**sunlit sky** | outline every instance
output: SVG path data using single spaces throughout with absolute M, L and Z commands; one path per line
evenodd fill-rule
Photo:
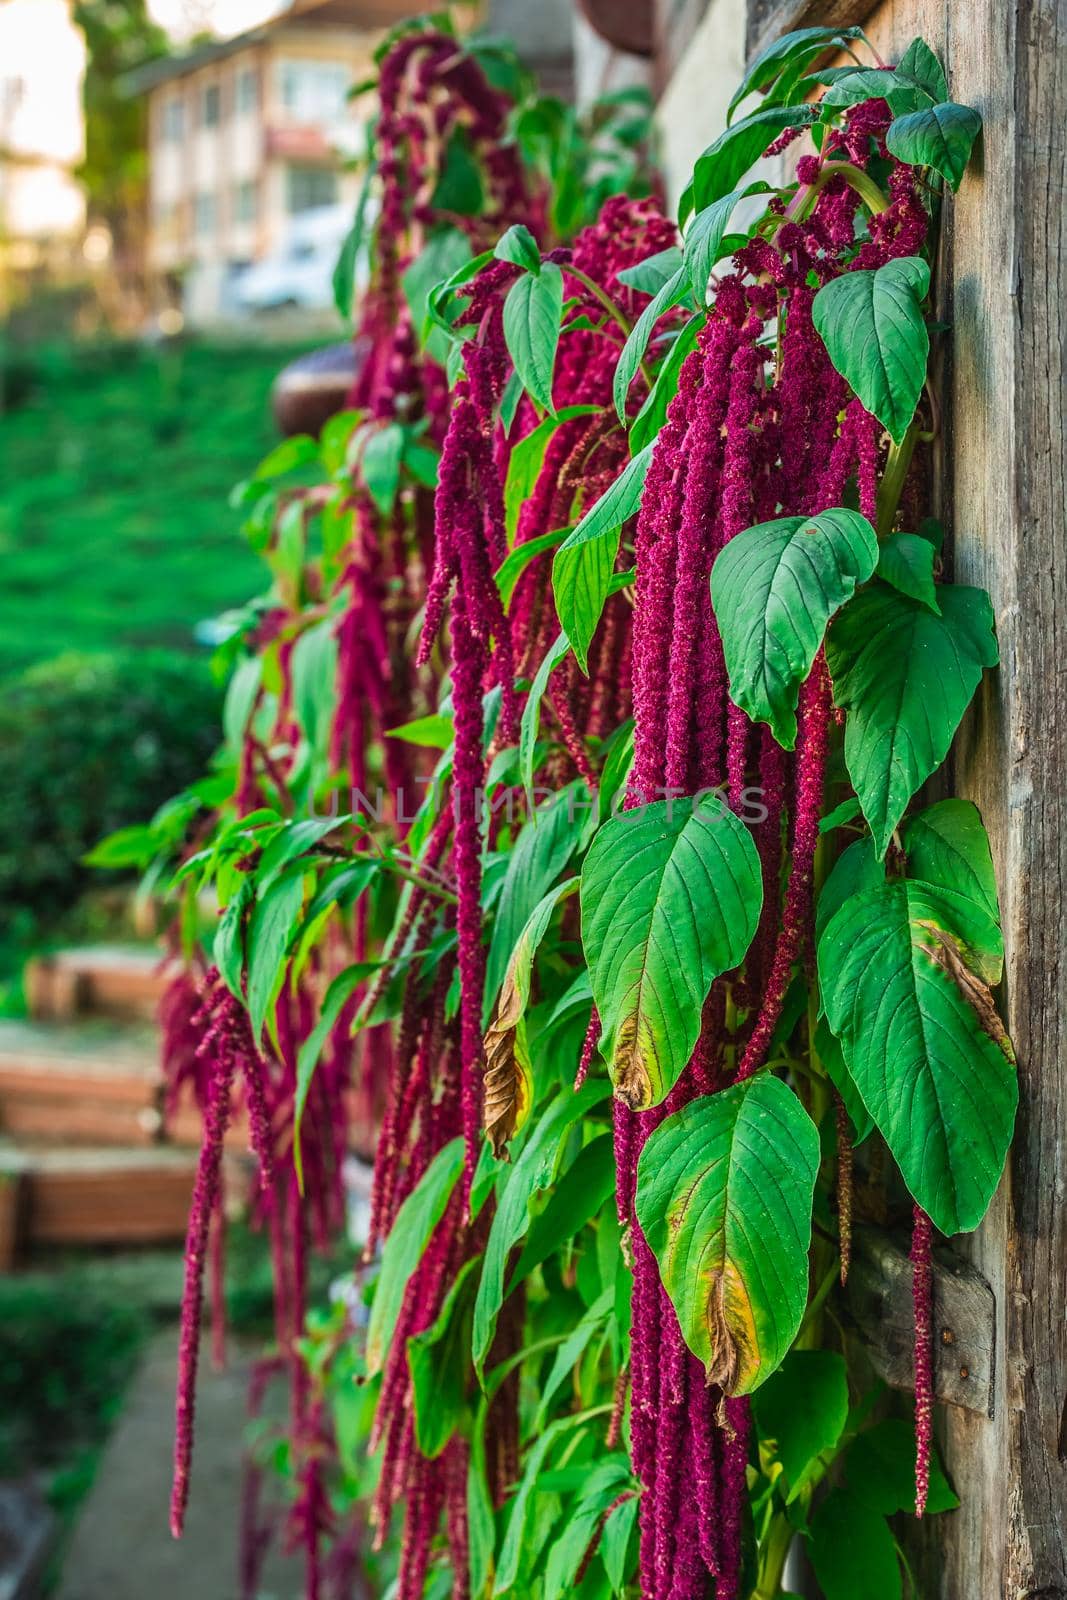
M 256 25 L 267 17 L 285 8 L 285 0 L 149 0 L 149 10 L 153 17 L 179 40 L 197 32 L 208 31 L 222 35 L 230 35 Z

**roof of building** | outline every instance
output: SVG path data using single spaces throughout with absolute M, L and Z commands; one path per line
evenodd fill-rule
M 258 26 L 230 38 L 207 41 L 190 50 L 149 62 L 123 76 L 123 90 L 131 97 L 148 92 L 160 85 L 187 75 L 215 62 L 223 60 L 263 41 L 287 27 L 298 25 L 301 30 L 319 28 L 345 28 L 366 32 L 388 27 L 410 14 L 410 6 L 403 0 L 289 0 L 284 9 Z

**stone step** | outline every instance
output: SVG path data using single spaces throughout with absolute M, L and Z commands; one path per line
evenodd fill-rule
M 60 1022 L 87 1015 L 105 1016 L 117 1019 L 151 1021 L 156 1017 L 159 1000 L 167 981 L 163 953 L 156 947 L 104 945 L 68 949 L 36 957 L 26 965 L 24 979 L 29 1015 L 36 1020 Z

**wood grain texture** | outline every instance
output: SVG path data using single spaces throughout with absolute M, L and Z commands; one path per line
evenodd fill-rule
M 994 1406 L 996 1302 L 992 1290 L 980 1273 L 947 1247 L 940 1246 L 935 1251 L 933 1279 L 934 1388 L 937 1401 L 962 1407 L 988 1418 Z M 909 1241 L 872 1228 L 857 1228 L 854 1233 L 853 1260 L 845 1297 L 849 1316 L 862 1333 L 874 1371 L 891 1387 L 911 1392 L 914 1388 L 914 1319 Z
M 981 110 L 985 132 L 959 193 L 946 207 L 939 266 L 939 315 L 951 322 L 940 386 L 945 413 L 938 487 L 955 579 L 989 589 L 997 617 L 1002 665 L 985 683 L 951 761 L 952 787 L 979 805 L 990 834 L 1002 903 L 1007 958 L 1002 1003 L 1019 1058 L 1021 1106 L 1009 1172 L 979 1233 L 956 1243 L 993 1288 L 999 1358 L 992 1380 L 993 1417 L 952 1406 L 938 1418 L 945 1456 L 963 1504 L 951 1517 L 928 1519 L 922 1593 L 946 1600 L 1067 1600 L 1067 775 L 1067 431 L 1063 417 L 1067 359 L 1067 9 L 1062 0 L 886 0 L 878 7 L 792 0 L 769 11 L 751 0 L 748 36 L 751 54 L 782 30 L 817 23 L 863 22 L 885 59 L 896 59 L 916 33 L 926 38 L 946 64 L 952 97 Z

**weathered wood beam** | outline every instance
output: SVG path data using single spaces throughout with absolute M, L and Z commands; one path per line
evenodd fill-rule
M 946 1246 L 935 1250 L 933 1281 L 934 1371 L 935 1396 L 939 1401 L 993 1416 L 996 1355 L 996 1307 L 992 1289 L 981 1274 Z M 889 1386 L 910 1392 L 914 1389 L 912 1272 L 906 1241 L 873 1228 L 857 1228 L 853 1243 L 853 1262 L 847 1286 L 846 1303 L 850 1317 L 862 1335 L 874 1370 Z

